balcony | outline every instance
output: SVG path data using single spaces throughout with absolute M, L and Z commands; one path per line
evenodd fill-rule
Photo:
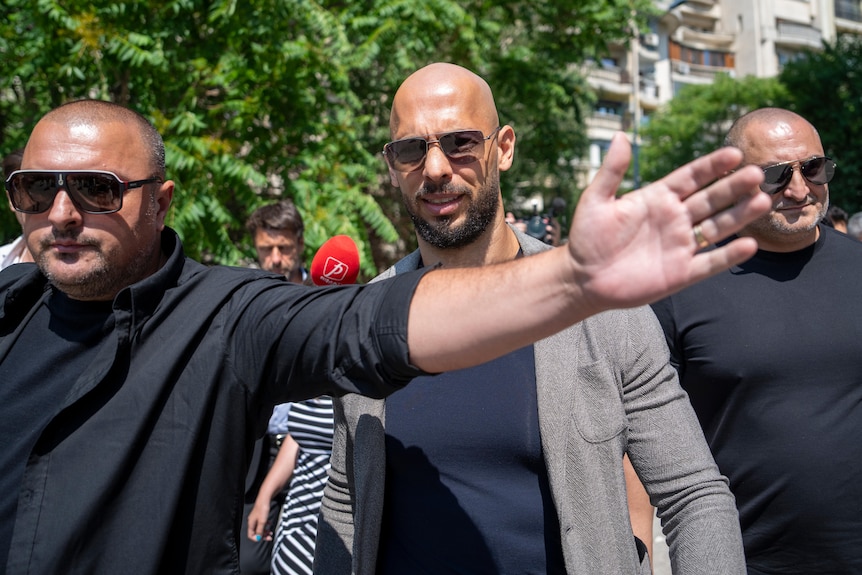
M 595 112 L 587 119 L 587 125 L 589 129 L 596 130 L 605 130 L 611 132 L 611 133 L 624 130 L 626 126 L 623 116 L 620 115 Z
M 776 43 L 785 46 L 804 47 L 819 48 L 822 44 L 822 34 L 820 30 L 808 25 L 793 22 L 778 20 L 776 28 L 777 34 Z
M 701 83 L 704 81 L 712 82 L 716 74 L 723 73 L 734 75 L 733 68 L 705 65 L 676 60 L 672 60 L 672 69 L 677 80 L 687 81 L 687 83 Z
M 618 99 L 618 97 L 630 93 L 632 89 L 631 82 L 631 75 L 624 69 L 617 67 L 604 67 L 592 66 L 585 69 L 586 76 L 589 84 L 594 89 L 600 94 L 614 96 Z
M 731 34 L 712 32 L 697 30 L 681 26 L 676 35 L 682 43 L 692 44 L 705 47 L 709 46 L 714 48 L 728 50 L 732 45 L 735 40 L 735 36 Z

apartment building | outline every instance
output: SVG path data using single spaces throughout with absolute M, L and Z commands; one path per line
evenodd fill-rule
M 590 63 L 586 71 L 597 96 L 597 104 L 587 123 L 591 143 L 588 158 L 574 162 L 576 170 L 584 176 L 584 184 L 592 180 L 614 133 L 621 130 L 630 133 L 635 143 L 639 142 L 639 128 L 659 106 L 668 101 L 685 85 L 711 83 L 717 73 L 745 76 L 771 77 L 779 73 L 783 65 L 806 49 L 818 49 L 824 41 L 833 41 L 839 32 L 862 33 L 862 0 L 656 0 L 660 15 L 650 23 L 650 31 L 633 38 L 628 45 L 613 46 L 608 56 L 601 61 Z

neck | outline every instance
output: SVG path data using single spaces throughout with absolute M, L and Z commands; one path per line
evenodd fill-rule
M 801 250 L 813 244 L 818 240 L 820 233 L 819 226 L 815 226 L 815 228 L 804 233 L 790 234 L 779 237 L 765 237 L 764 235 L 748 230 L 743 231 L 739 235 L 747 235 L 754 238 L 758 241 L 758 249 L 770 252 L 787 253 Z
M 488 229 L 481 237 L 469 245 L 458 248 L 446 249 L 441 249 L 424 242 L 421 238 L 417 241 L 424 266 L 432 266 L 439 263 L 448 268 L 475 267 L 509 261 L 515 258 L 520 248 L 517 238 L 514 233 L 501 218 L 493 227 Z
M 287 276 L 287 280 L 292 283 L 299 283 L 299 284 L 303 283 L 302 268 L 297 268 Z

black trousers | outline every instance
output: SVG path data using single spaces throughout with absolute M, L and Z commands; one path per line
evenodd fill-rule
M 240 571 L 242 575 L 269 575 L 270 571 L 273 545 L 273 541 L 260 540 L 258 543 L 247 538 L 248 516 L 252 509 L 260 486 L 277 455 L 279 446 L 272 436 L 266 435 L 255 443 L 249 470 L 247 476 L 245 497 L 242 520 L 239 531 L 239 553 Z M 271 531 L 274 535 L 280 516 L 281 508 L 284 501 L 285 491 L 270 502 L 269 518 L 267 531 Z

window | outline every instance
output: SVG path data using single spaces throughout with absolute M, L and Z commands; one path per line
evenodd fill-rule
M 616 116 L 622 116 L 623 112 L 623 103 L 619 102 L 604 100 L 600 100 L 597 104 L 595 109 L 598 114 Z

